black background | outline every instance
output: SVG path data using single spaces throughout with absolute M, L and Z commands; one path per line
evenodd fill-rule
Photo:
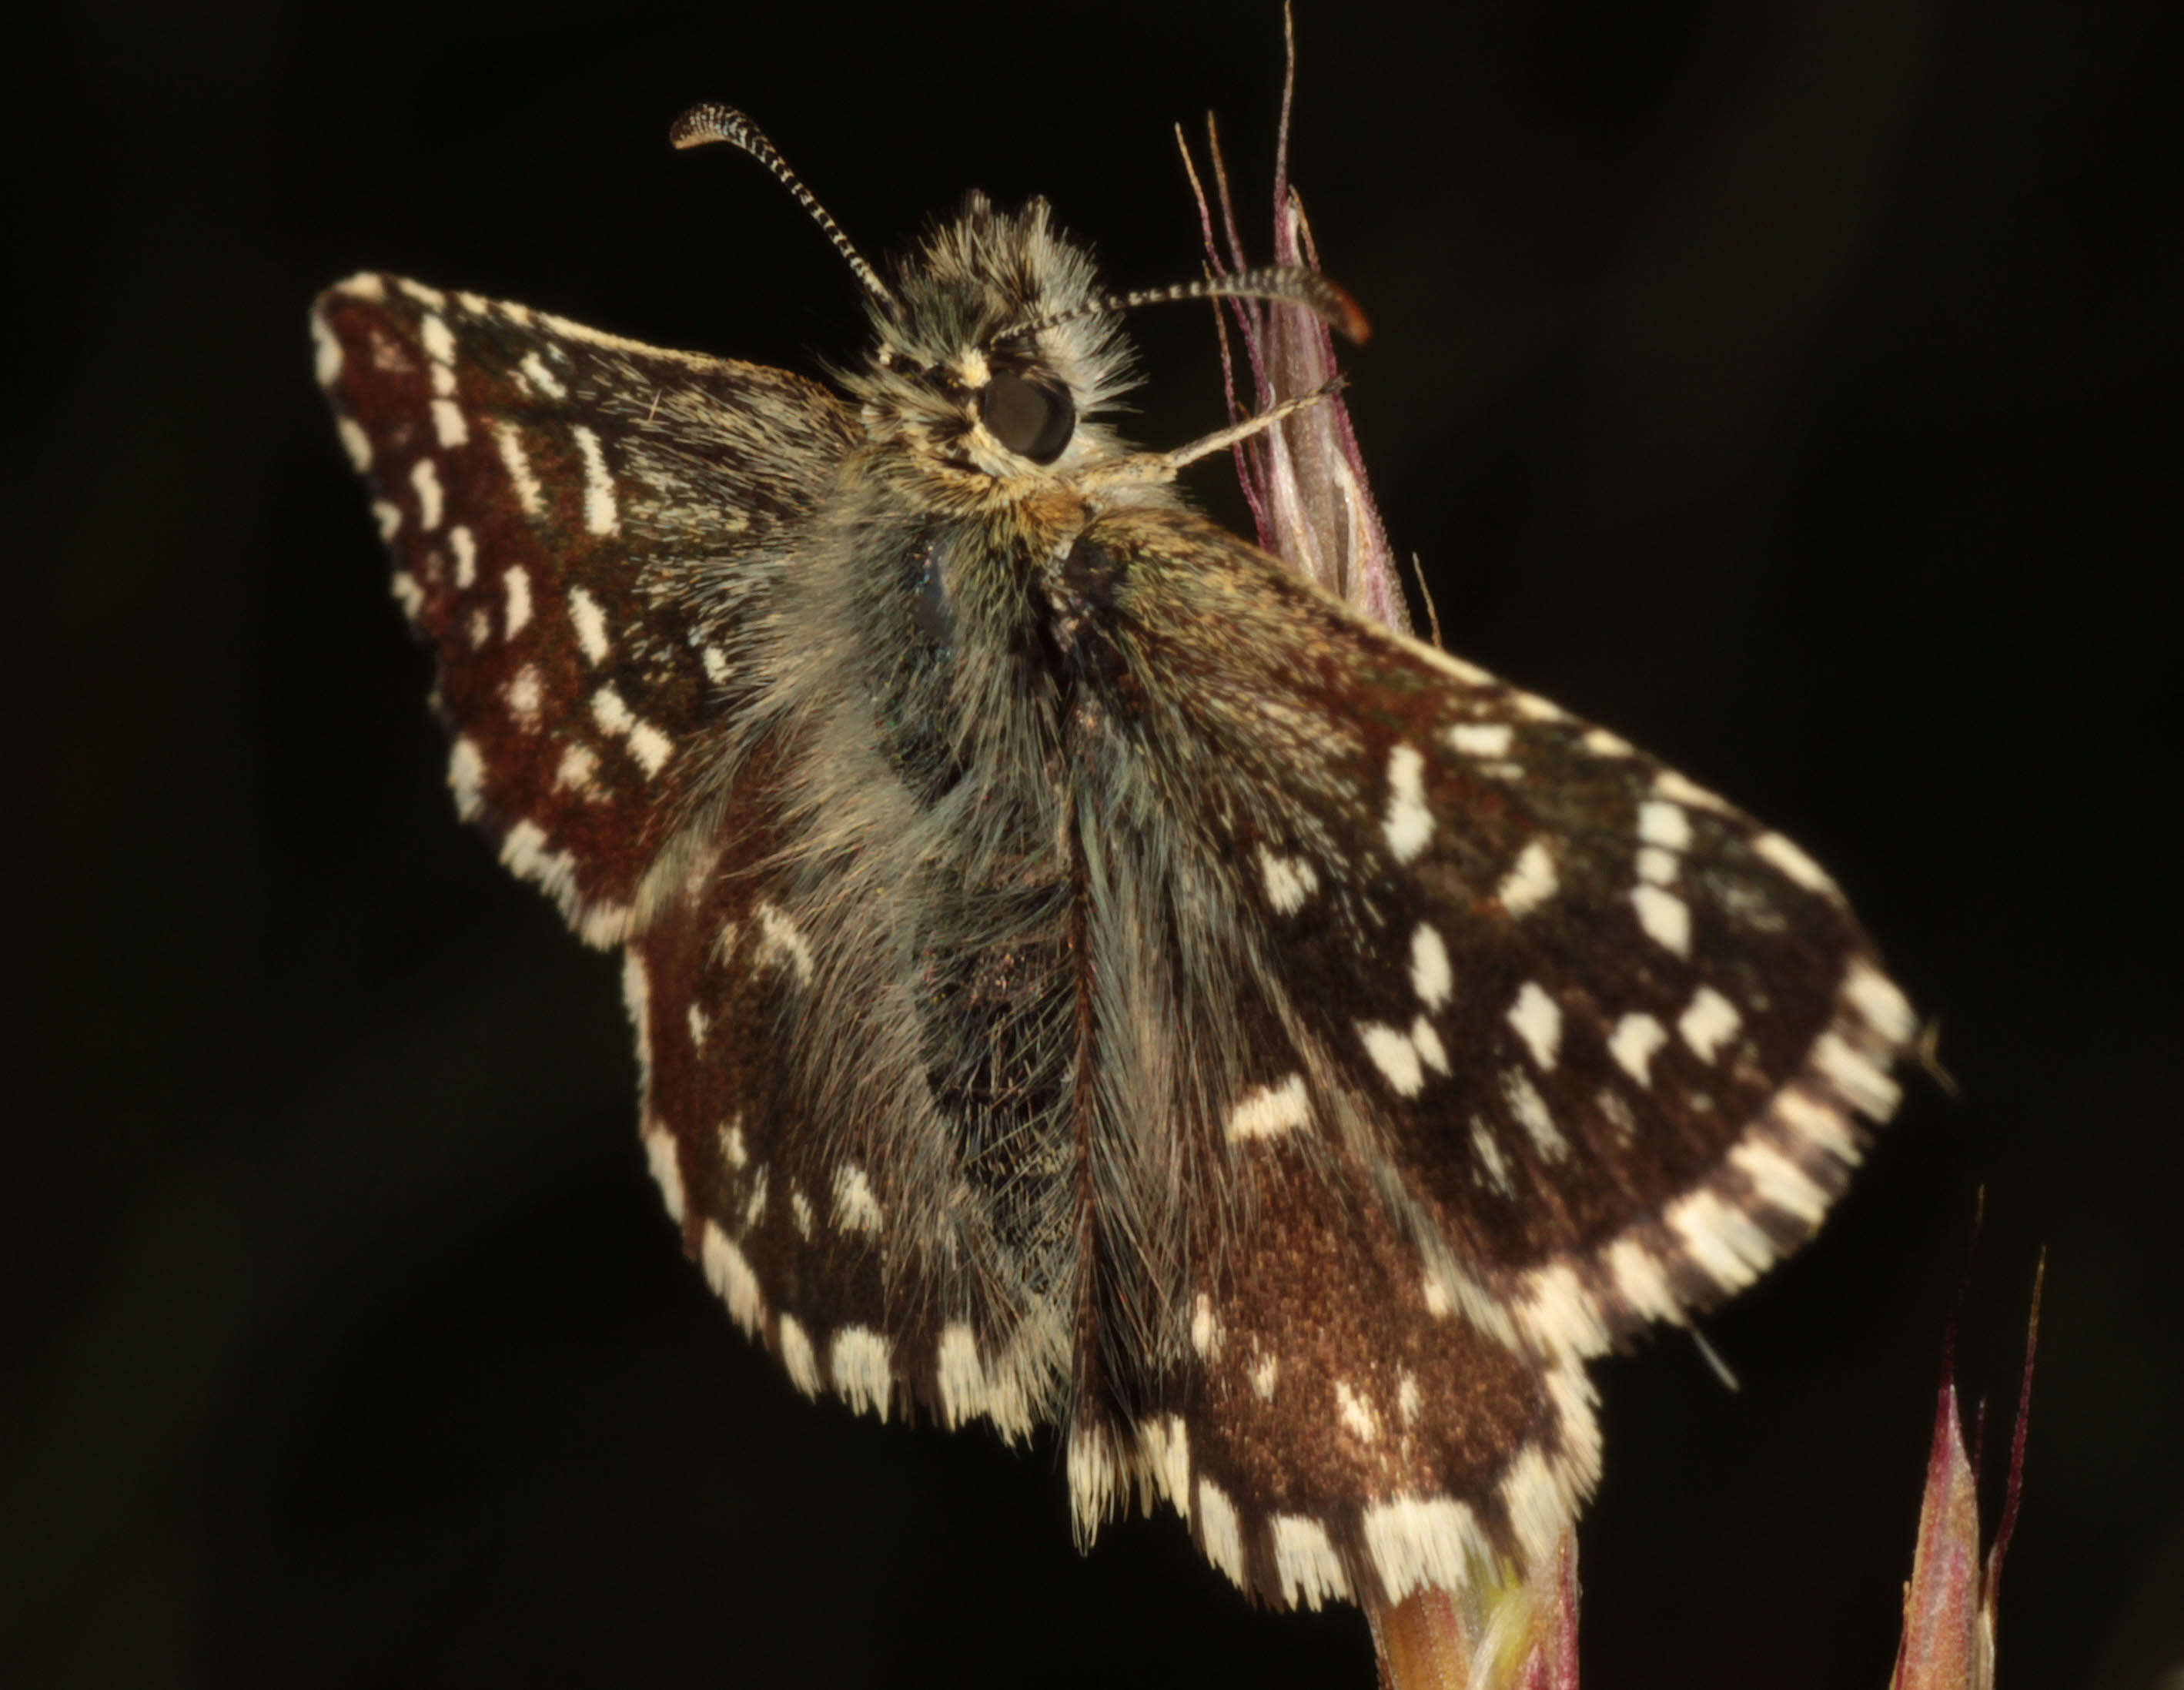
M 967 187 L 1047 195 L 1127 286 L 1195 274 L 1196 236 L 1168 125 L 1217 108 L 1249 204 L 1262 203 L 1281 61 L 1275 7 L 736 6 L 637 5 L 91 6 L 57 13 L 58 54 L 17 53 L 7 125 L 13 269 L 32 291 L 8 334 L 6 615 L 11 1139 L 0 1195 L 0 1676 L 36 1685 L 1369 1683 L 1362 1621 L 1250 1612 L 1163 1516 L 1072 1552 L 1057 1458 L 806 1405 L 722 1316 L 662 1219 L 632 1133 L 632 1070 L 611 961 L 585 951 L 453 821 L 421 654 L 404 637 L 370 520 L 312 386 L 304 310 L 318 286 L 364 266 L 521 299 L 637 337 L 810 370 L 860 345 L 855 288 L 796 206 L 746 159 L 666 149 L 669 119 L 701 97 L 746 105 L 868 252 L 894 253 Z M 1839 874 L 1920 1005 L 1940 1018 L 1961 1105 L 1923 1083 L 1820 1242 L 1708 1325 L 1744 1386 L 1728 1395 L 1680 1338 L 1604 1367 L 1608 1475 L 1585 1527 L 1586 1682 L 1602 1686 L 1884 1684 L 1909 1555 L 1942 1337 L 1982 1184 L 1989 1219 L 1964 1303 L 1964 1377 L 2006 1425 L 2035 1254 L 2051 1252 L 2023 1524 L 2003 1594 L 2005 1685 L 2172 1686 L 2184 1665 L 2184 1280 L 2173 1174 L 2183 1094 L 2174 858 L 2152 794 L 2174 780 L 2176 206 L 2166 61 L 2129 22 L 2054 5 L 1876 0 L 1750 6 L 1306 6 L 1295 162 L 1326 260 L 1373 315 L 1353 407 L 1393 537 L 1425 560 L 1452 647 L 1649 745 L 1787 830 Z M 1146 438 L 1167 443 L 1221 419 L 1205 313 L 1145 313 Z

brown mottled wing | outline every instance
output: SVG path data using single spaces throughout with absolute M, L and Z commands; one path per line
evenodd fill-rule
M 1836 886 L 1798 847 L 1615 738 L 1452 658 L 1368 624 L 1260 552 L 1190 515 L 1137 510 L 1099 518 L 1049 579 L 1077 683 L 1096 705 L 1117 789 L 1191 825 L 1210 890 L 1180 901 L 1238 912 L 1234 925 L 1171 946 L 1178 1015 L 1259 1026 L 1249 1062 L 1184 1075 L 1175 1105 L 1189 1165 L 1233 1222 L 1197 1236 L 1167 1294 L 1182 1361 L 1128 1428 L 1087 1435 L 1095 1502 L 1131 1473 L 1167 1489 L 1214 1559 L 1271 1601 L 1314 1601 L 1374 1579 L 1387 1594 L 1452 1581 L 1479 1545 L 1537 1552 L 1593 1481 L 1598 1451 L 1580 1363 L 1649 1319 L 1676 1319 L 1741 1287 L 1814 1231 L 1897 1090 L 1887 1073 L 1914 1023 Z M 1128 799 L 1097 811 L 1103 837 L 1128 836 Z
M 1060 1332 L 982 1294 L 980 1217 L 933 1159 L 953 1165 L 947 1143 L 930 1137 L 906 1143 L 894 1110 L 841 1102 L 876 1096 L 864 1068 L 874 1060 L 872 1005 L 888 983 L 870 957 L 829 953 L 822 930 L 800 918 L 839 897 L 832 882 L 800 890 L 782 862 L 794 825 L 781 800 L 794 784 L 774 769 L 781 748 L 766 741 L 751 756 L 738 784 L 737 826 L 680 862 L 675 883 L 660 888 L 653 920 L 628 945 L 624 984 L 644 1068 L 643 1132 L 653 1168 L 686 1243 L 739 1325 L 769 1347 L 805 1395 L 832 1392 L 856 1410 L 882 1416 L 919 1408 L 951 1426 L 983 1416 L 1013 1439 L 1053 1416 L 1055 1387 L 1066 1375 Z
M 449 777 L 461 813 L 483 825 L 512 870 L 542 884 L 587 940 L 626 945 L 624 982 L 642 1068 L 641 1127 L 649 1163 L 685 1242 L 738 1323 L 776 1353 L 796 1386 L 883 1414 L 916 1402 L 951 1424 L 982 1414 L 1013 1436 L 1050 1412 L 1058 1339 L 999 1317 L 959 1267 L 963 1250 L 929 1200 L 939 1182 L 867 1138 L 867 1120 L 814 1099 L 788 1052 L 801 1040 L 857 1060 L 838 1029 L 811 1030 L 815 959 L 782 858 L 794 749 L 750 713 L 784 572 L 808 563 L 812 514 L 859 434 L 850 411 L 822 388 L 789 373 L 635 344 L 511 304 L 367 275 L 327 291 L 313 315 L 320 377 L 395 558 L 394 594 L 437 661 L 436 701 L 453 739 Z
M 639 884 L 704 775 L 720 722 L 738 706 L 738 667 L 756 614 L 787 561 L 785 549 L 857 434 L 853 416 L 836 399 L 804 378 L 758 366 L 643 347 L 521 306 L 365 274 L 321 294 L 312 314 L 320 378 L 394 557 L 394 595 L 437 661 L 436 704 L 453 737 L 448 776 L 460 813 L 484 827 L 514 872 L 542 885 L 588 940 L 612 945 L 629 933 Z

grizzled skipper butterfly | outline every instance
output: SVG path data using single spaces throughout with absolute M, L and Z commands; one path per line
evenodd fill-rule
M 1548 1555 L 1600 1470 L 1588 1357 L 1733 1293 L 1813 1233 L 1897 1090 L 1888 1074 L 1914 1023 L 1831 879 L 1799 848 L 1607 732 L 1362 616 L 1184 505 L 1176 471 L 1320 397 L 1310 393 L 1177 451 L 1134 450 L 1103 420 L 1129 382 L 1119 314 L 1146 302 L 1228 295 L 1295 303 L 1356 336 L 1356 308 L 1315 271 L 1285 265 L 1117 297 L 1038 199 L 1010 214 L 977 197 L 883 281 L 738 113 L 703 106 L 677 124 L 677 145 L 727 140 L 765 161 L 824 226 L 866 292 L 873 349 L 837 382 L 633 343 L 510 304 L 365 274 L 316 302 L 317 371 L 394 559 L 393 594 L 436 659 L 455 805 L 593 945 L 621 947 L 640 1063 L 642 1141 L 688 1253 L 799 1388 L 873 1412 L 1060 1431 L 1081 1534 L 1129 1500 L 1167 1499 L 1214 1565 L 1273 1605 L 1458 1589 L 1483 1559 Z

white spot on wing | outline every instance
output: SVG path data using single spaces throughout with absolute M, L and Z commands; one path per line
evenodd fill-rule
M 862 1325 L 849 1325 L 838 1331 L 830 1347 L 830 1370 L 834 1388 L 855 1412 L 871 1412 L 883 1421 L 889 1415 L 892 1385 L 891 1347 L 885 1336 Z
M 1255 1088 L 1245 1094 L 1231 1109 L 1227 1125 L 1227 1135 L 1234 1141 L 1270 1138 L 1306 1126 L 1310 1120 L 1309 1105 L 1303 1075 L 1295 1073 L 1276 1085 Z
M 1730 806 L 1718 795 L 1697 784 L 1675 771 L 1664 769 L 1657 773 L 1652 789 L 1658 796 L 1695 807 L 1721 812 L 1728 812 Z
M 1563 1015 L 1558 1003 L 1536 982 L 1527 981 L 1506 1016 L 1509 1023 L 1526 1045 L 1536 1065 L 1545 1072 L 1556 1068 L 1563 1027 Z
M 1642 929 L 1649 937 L 1679 957 L 1688 957 L 1690 951 L 1691 925 L 1689 907 L 1679 895 L 1651 884 L 1641 884 L 1634 889 L 1630 896 Z
M 469 437 L 464 414 L 458 404 L 451 399 L 442 398 L 431 401 L 431 414 L 433 421 L 437 442 L 443 449 L 459 448 L 467 443 Z
M 1917 1025 L 1914 1013 L 1902 990 L 1862 957 L 1853 962 L 1846 975 L 1841 991 L 1842 997 L 1883 1037 L 1894 1044 L 1908 1040 Z
M 680 1226 L 684 1217 L 686 1200 L 676 1142 L 671 1135 L 656 1128 L 645 1130 L 643 1138 L 649 1169 L 661 1193 L 665 1206 L 671 1219 Z
M 1528 843 L 1498 886 L 1495 895 L 1510 917 L 1523 917 L 1553 895 L 1558 888 L 1558 879 L 1552 852 L 1543 839 L 1536 838 Z
M 1413 931 L 1411 951 L 1412 957 L 1411 980 L 1415 992 L 1429 1010 L 1438 1010 L 1450 999 L 1453 983 L 1452 968 L 1444 940 L 1437 929 L 1423 922 Z
M 420 336 L 426 350 L 434 361 L 444 365 L 452 365 L 456 354 L 456 348 L 452 334 L 443 319 L 433 311 L 426 311 L 420 319 Z
M 1451 727 L 1444 736 L 1453 750 L 1468 756 L 1487 758 L 1502 758 L 1508 753 L 1513 736 L 1513 729 L 1507 723 L 1463 723 Z
M 1832 896 L 1840 895 L 1835 883 L 1807 853 L 1783 835 L 1773 832 L 1763 834 L 1752 841 L 1752 851 L 1797 884 L 1813 891 Z
M 645 768 L 648 775 L 656 776 L 672 753 L 673 745 L 660 730 L 639 720 L 630 730 L 630 746 L 632 753 Z
M 1423 1587 L 1462 1592 L 1472 1581 L 1474 1564 L 1487 1562 L 1491 1546 L 1468 1507 L 1448 1496 L 1402 1495 L 1365 1508 L 1361 1522 L 1366 1547 L 1390 1599 L 1399 1602 Z M 1494 1675 L 1482 1671 L 1481 1682 Z
M 1711 987 L 1702 985 L 1696 990 L 1677 1027 L 1684 1041 L 1702 1062 L 1713 1063 L 1724 1044 L 1734 1037 L 1741 1024 L 1740 1012 L 1728 999 Z
M 800 985 L 809 985 L 813 976 L 814 961 L 808 942 L 791 918 L 772 903 L 760 903 L 755 912 L 761 933 L 755 953 L 755 962 L 761 967 L 789 962 Z
M 457 590 L 467 590 L 476 584 L 476 549 L 472 531 L 465 525 L 458 524 L 449 529 L 448 540 L 455 561 L 454 582 Z
M 1141 1454 L 1161 1490 L 1187 1519 L 1190 1502 L 1189 1440 L 1186 1427 L 1179 1414 L 1148 1417 L 1139 1421 L 1137 1427 Z
M 421 457 L 412 466 L 410 479 L 419 505 L 419 520 L 421 531 L 430 532 L 438 527 L 443 511 L 443 496 L 434 460 Z
M 1693 1263 L 1723 1290 L 1736 1291 L 1752 1282 L 1774 1258 L 1774 1250 L 1752 1218 L 1724 1201 L 1718 1192 L 1704 1186 L 1672 1205 L 1663 1216 L 1667 1224 L 1683 1243 Z
M 521 509 L 526 516 L 538 516 L 543 510 L 543 492 L 532 470 L 515 426 L 506 422 L 497 422 L 493 426 L 496 444 Z
M 757 1336 L 765 1308 L 758 1282 L 745 1258 L 716 1223 L 707 1221 L 701 1244 L 701 1262 L 709 1285 L 724 1301 L 733 1319 L 749 1336 Z
M 1504 1198 L 1514 1197 L 1515 1189 L 1507 1162 L 1488 1123 L 1482 1118 L 1474 1117 L 1471 1123 L 1471 1142 L 1488 1180 Z
M 608 536 L 618 532 L 619 520 L 614 487 L 598 436 L 592 429 L 578 424 L 571 430 L 583 461 L 585 474 L 584 511 L 587 529 L 595 536 Z
M 1326 1600 L 1349 1598 L 1350 1586 L 1324 1525 L 1316 1519 L 1299 1514 L 1276 1514 L 1271 1523 L 1278 1582 L 1286 1601 L 1316 1609 Z
M 1528 1445 L 1513 1463 L 1500 1487 L 1504 1510 L 1529 1561 L 1538 1565 L 1552 1554 L 1554 1544 L 1569 1519 L 1570 1501 L 1543 1451 L 1536 1445 Z
M 500 859 L 518 878 L 540 885 L 550 896 L 565 901 L 573 890 L 574 862 L 568 852 L 550 850 L 545 835 L 535 823 L 526 819 L 512 826 L 501 843 Z M 626 918 L 626 912 L 604 908 L 586 915 L 586 931 L 610 932 L 615 923 Z M 648 1031 L 640 1026 L 638 1031 L 640 1057 L 644 1057 L 648 1049 Z
M 1245 1560 L 1243 1542 L 1237 1509 L 1229 1498 L 1211 1479 L 1201 1476 L 1197 1480 L 1196 1516 L 1202 1548 L 1208 1559 L 1240 1587 L 1244 1582 Z
M 576 791 L 580 796 L 594 796 L 599 761 L 597 754 L 588 746 L 579 741 L 572 741 L 566 745 L 555 774 L 554 782 L 556 788 Z
M 777 1341 L 783 1365 L 795 1387 L 807 1397 L 816 1397 L 821 1385 L 814 1348 L 800 1323 L 785 1313 L 777 1318 Z
M 1637 1012 L 1621 1017 L 1607 1042 L 1611 1056 L 1639 1085 L 1650 1087 L 1650 1062 L 1667 1041 L 1668 1033 L 1660 1022 L 1650 1014 Z
M 1550 1160 L 1559 1160 L 1568 1155 L 1569 1146 L 1558 1129 L 1547 1106 L 1528 1075 L 1519 1069 L 1513 1068 L 1502 1072 L 1502 1091 L 1512 1114 L 1533 1140 L 1540 1154 Z
M 1892 1113 L 1900 1097 L 1900 1089 L 1884 1070 L 1831 1030 L 1816 1041 L 1808 1057 L 1809 1063 L 1836 1086 L 1858 1111 L 1875 1118 L 1885 1118 Z
M 373 455 L 369 437 L 361 426 L 352 417 L 343 416 L 337 418 L 337 434 L 356 471 L 360 473 L 369 469 Z
M 543 694 L 541 678 L 535 666 L 526 664 L 506 684 L 504 695 L 513 719 L 525 732 L 535 732 L 539 726 Z
M 1408 1098 L 1416 1096 L 1424 1086 L 1424 1074 L 1418 1051 L 1407 1034 L 1381 1023 L 1359 1023 L 1358 1031 L 1368 1056 L 1398 1096 Z
M 1318 876 L 1309 862 L 1301 858 L 1281 856 L 1261 846 L 1258 854 L 1265 895 L 1271 907 L 1279 914 L 1294 914 L 1318 889 Z
M 1436 1030 L 1424 1014 L 1414 1019 L 1408 1036 L 1425 1066 L 1445 1075 L 1450 1073 L 1450 1064 L 1443 1045 Z
M 1410 862 L 1423 850 L 1433 833 L 1434 819 L 1425 803 L 1423 778 L 1424 764 L 1421 752 L 1407 744 L 1397 743 L 1390 752 L 1389 764 L 1390 799 L 1383 830 L 1390 853 L 1399 863 Z
M 1847 1118 L 1839 1110 L 1814 1098 L 1803 1089 L 1791 1087 L 1778 1093 L 1771 1106 L 1772 1113 L 1783 1125 L 1802 1141 L 1825 1151 L 1846 1164 L 1855 1165 L 1861 1158 L 1861 1152 Z
M 1203 1360 L 1217 1356 L 1221 1347 L 1223 1330 L 1209 1295 L 1201 1291 L 1195 1297 L 1190 1329 L 1191 1341 L 1195 1353 Z
M 383 542 L 391 541 L 399 531 L 402 524 L 402 515 L 398 506 L 390 501 L 381 499 L 373 501 L 371 510 Z
M 476 742 L 465 736 L 457 738 L 451 746 L 448 779 L 455 800 L 459 817 L 466 822 L 475 819 L 482 808 L 482 785 L 485 772 L 482 755 Z
M 1634 1238 L 1624 1238 L 1611 1247 L 1605 1258 L 1608 1272 L 1622 1299 L 1632 1311 L 1648 1319 L 1680 1319 L 1680 1310 L 1670 1288 L 1663 1263 L 1654 1253 Z
M 1520 1322 L 1538 1346 L 1557 1353 L 1597 1354 L 1608 1347 L 1608 1335 L 1600 1319 L 1597 1302 L 1573 1267 L 1564 1261 L 1526 1274 L 1516 1309 Z
M 1010 1412 L 1011 1405 L 1002 1399 L 1006 1394 L 988 1379 L 972 1331 L 967 1324 L 956 1323 L 944 1328 L 936 1354 L 936 1371 L 941 1395 L 944 1422 L 951 1429 L 983 1413 L 998 1418 Z
M 1068 1443 L 1066 1462 L 1073 1518 L 1084 1541 L 1089 1541 L 1095 1528 L 1107 1516 L 1123 1481 L 1124 1475 L 1106 1436 L 1081 1424 L 1072 1429 Z
M 588 661 L 595 667 L 604 661 L 611 648 L 604 611 L 584 587 L 572 586 L 568 594 L 569 611 L 580 647 Z
M 314 311 L 310 325 L 315 355 L 315 371 L 320 386 L 330 388 L 338 377 L 343 365 L 343 353 L 338 339 L 321 316 Z
M 1279 1374 L 1279 1358 L 1270 1353 L 1260 1356 L 1251 1370 L 1251 1381 L 1255 1394 L 1263 1402 L 1272 1402 Z
M 641 1089 L 649 1097 L 652 1070 L 651 1031 L 649 1016 L 650 980 L 644 961 L 633 946 L 625 950 L 621 979 L 626 1009 L 636 1039 Z
M 511 565 L 504 572 L 502 578 L 505 601 L 506 637 L 512 640 L 527 623 L 532 616 L 532 600 L 527 571 L 521 565 Z
M 1380 1430 L 1379 1419 L 1369 1402 L 1346 1380 L 1336 1380 L 1334 1386 L 1338 1420 L 1362 1442 L 1370 1443 L 1377 1441 Z
M 1748 1140 L 1732 1150 L 1728 1161 L 1751 1179 L 1755 1194 L 1768 1203 L 1793 1215 L 1809 1226 L 1819 1226 L 1830 1202 L 1826 1192 L 1802 1169 L 1774 1149 L 1759 1141 Z
M 1689 850 L 1692 835 L 1687 812 L 1679 805 L 1657 798 L 1640 804 L 1638 812 L 1639 837 L 1643 843 L 1680 852 Z
M 1475 665 L 1435 647 L 1420 645 L 1412 648 L 1415 653 L 1470 686 L 1484 688 L 1497 684 L 1495 676 Z
M 555 400 L 567 398 L 567 389 L 535 351 L 526 354 L 519 366 L 521 373 L 536 390 Z
M 415 621 L 421 609 L 424 600 L 423 588 L 408 571 L 395 571 L 390 577 L 390 590 L 401 606 L 406 618 Z
M 625 738 L 631 753 L 644 767 L 648 776 L 656 777 L 674 750 L 672 743 L 658 729 L 635 716 L 614 687 L 604 685 L 596 689 L 592 697 L 593 715 L 601 729 L 612 736 Z
M 789 1199 L 793 1224 L 800 1236 L 808 1241 L 812 1235 L 815 1216 L 811 1202 L 800 1188 L 792 1182 L 789 1188 Z
M 861 1230 L 877 1235 L 883 1229 L 883 1213 L 863 1168 L 855 1163 L 844 1163 L 836 1173 L 833 1186 L 835 1225 L 844 1230 Z

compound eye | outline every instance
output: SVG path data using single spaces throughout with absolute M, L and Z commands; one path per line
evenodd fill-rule
M 1077 413 L 1067 389 L 1057 383 L 1038 380 L 1004 369 L 994 371 L 980 397 L 979 419 L 997 440 L 1011 451 L 1042 465 L 1053 462 L 1067 446 L 1074 431 Z

